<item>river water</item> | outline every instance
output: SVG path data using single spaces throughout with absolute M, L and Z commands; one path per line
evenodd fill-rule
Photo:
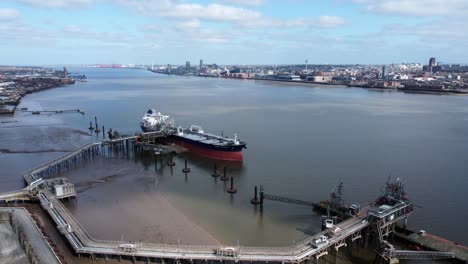
M 78 200 L 67 205 L 90 232 L 103 239 L 119 239 L 124 236 L 136 240 L 151 228 L 151 222 L 164 212 L 147 209 L 125 210 L 125 201 L 134 200 L 133 206 L 143 194 L 157 190 L 188 219 L 222 243 L 267 246 L 288 245 L 320 230 L 320 216 L 306 207 L 266 202 L 262 213 L 249 203 L 255 185 L 264 185 L 265 192 L 309 201 L 320 201 L 328 198 L 330 191 L 339 179 L 344 180 L 344 198 L 351 203 L 357 202 L 363 204 L 375 199 L 389 176 L 405 178 L 408 196 L 418 206 L 408 222 L 411 227 L 424 230 L 460 243 L 468 244 L 467 227 L 468 210 L 466 188 L 468 184 L 468 97 L 460 96 L 411 94 L 375 91 L 353 88 L 301 85 L 258 81 L 169 76 L 156 74 L 142 70 L 122 69 L 90 69 L 74 68 L 70 70 L 86 74 L 89 81 L 25 96 L 20 106 L 32 109 L 82 109 L 86 115 L 72 114 L 31 116 L 20 112 L 13 117 L 0 117 L 0 121 L 18 121 L 0 124 L 0 164 L 2 171 L 0 191 L 22 188 L 21 172 L 98 138 L 86 134 L 89 123 L 97 115 L 99 124 L 126 134 L 139 133 L 139 121 L 150 106 L 171 116 L 182 126 L 200 125 L 208 132 L 233 136 L 236 132 L 240 139 L 247 142 L 243 163 L 217 163 L 228 168 L 228 175 L 233 176 L 238 193 L 232 196 L 226 193 L 226 184 L 210 177 L 214 161 L 187 153 L 175 157 L 176 165 L 172 172 L 167 167 L 155 173 L 152 157 L 141 157 L 137 160 L 117 159 L 110 162 L 96 161 L 88 167 L 67 174 L 81 188 Z M 188 160 L 192 172 L 186 177 L 181 171 L 184 158 Z M 108 175 L 99 181 L 91 181 L 100 175 Z M 131 228 L 121 231 L 129 223 L 133 223 Z

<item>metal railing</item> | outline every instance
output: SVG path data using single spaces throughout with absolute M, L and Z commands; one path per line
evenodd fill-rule
M 89 254 L 112 251 L 115 254 L 131 255 L 172 254 L 171 256 L 187 257 L 208 256 L 216 258 L 225 258 L 230 256 L 217 256 L 216 253 L 220 249 L 219 245 L 212 246 L 208 245 L 167 244 L 139 242 L 135 243 L 128 242 L 136 247 L 133 252 L 119 251 L 119 245 L 126 243 L 122 241 L 99 240 L 92 237 L 79 222 L 52 193 L 47 190 L 41 190 L 39 196 L 43 206 L 61 228 L 65 228 L 64 234 L 73 246 L 77 253 L 89 253 Z M 258 260 L 267 259 L 275 259 L 280 261 L 285 259 L 294 260 L 300 257 L 317 254 L 353 235 L 369 225 L 368 221 L 362 221 L 363 217 L 356 216 L 345 221 L 336 226 L 342 228 L 341 232 L 330 237 L 327 243 L 318 249 L 312 247 L 311 244 L 316 238 L 329 232 L 325 230 L 304 239 L 290 246 L 276 247 L 265 247 L 233 246 L 237 253 L 235 257 L 239 259 L 251 260 L 257 258 Z M 89 143 L 72 152 L 66 154 L 52 161 L 28 171 L 24 175 L 33 175 L 69 159 L 88 151 L 94 147 L 140 138 L 142 136 L 133 136 L 102 142 Z M 370 211 L 367 205 L 364 211 L 371 215 L 382 216 L 379 212 Z M 409 205 L 405 204 L 400 207 L 400 205 L 393 208 L 397 211 Z M 148 137 L 160 135 L 156 133 L 148 133 Z M 67 231 L 68 225 L 70 225 L 71 230 Z M 313 205 L 313 203 L 307 203 L 307 205 Z M 295 200 L 292 202 L 297 202 L 300 200 Z

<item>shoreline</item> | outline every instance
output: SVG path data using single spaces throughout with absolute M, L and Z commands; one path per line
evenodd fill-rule
M 221 76 L 201 75 L 187 75 L 171 74 L 160 72 L 148 70 L 150 72 L 164 75 L 182 77 L 189 77 L 210 78 L 221 79 L 238 80 L 257 81 L 278 82 L 284 83 L 301 84 L 325 85 L 330 86 L 346 86 L 346 84 L 334 83 L 321 82 L 307 81 L 302 81 L 284 80 L 279 79 L 257 78 L 243 78 L 225 77 Z
M 375 86 L 354 84 L 340 83 L 323 82 L 307 81 L 302 80 L 298 81 L 290 80 L 272 79 L 262 78 L 239 78 L 218 76 L 202 75 L 187 75 L 171 74 L 149 70 L 150 72 L 160 74 L 171 76 L 184 77 L 216 78 L 219 79 L 245 80 L 252 81 L 259 81 L 274 82 L 294 84 L 317 85 L 331 86 L 343 88 L 347 87 L 350 88 L 359 88 L 371 90 L 375 90 L 396 91 L 406 93 L 433 94 L 431 95 L 468 95 L 468 92 L 455 90 L 440 90 L 440 91 L 432 89 L 415 89 L 409 88 L 387 87 Z
M 14 115 L 15 112 L 18 106 L 21 102 L 21 99 L 25 97 L 29 94 L 37 93 L 39 92 L 75 84 L 75 80 L 68 78 L 60 78 L 58 83 L 49 84 L 43 87 L 38 87 L 18 88 L 14 90 L 9 94 L 5 94 L 4 96 L 8 96 L 10 98 L 7 100 L 2 100 L 0 106 L 0 115 Z M 4 107 L 4 106 L 13 106 L 12 110 Z

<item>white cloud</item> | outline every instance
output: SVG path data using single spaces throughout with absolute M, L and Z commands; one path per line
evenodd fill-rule
M 96 2 L 103 2 L 109 5 L 120 5 L 129 10 L 130 15 L 137 16 L 141 15 L 148 16 L 147 21 L 151 24 L 123 30 L 113 27 L 112 31 L 102 31 L 76 21 L 69 24 L 57 24 L 52 28 L 40 23 L 30 24 L 16 30 L 19 25 L 3 28 L 0 22 L 0 33 L 22 46 L 40 48 L 53 46 L 60 50 L 85 47 L 96 48 L 100 50 L 133 49 L 135 54 L 142 54 L 149 53 L 156 54 L 168 62 L 174 59 L 170 56 L 182 58 L 193 56 L 193 49 L 199 55 L 213 58 L 222 57 L 226 61 L 241 61 L 252 62 L 251 54 L 260 50 L 270 61 L 273 50 L 287 54 L 311 47 L 322 47 L 325 41 L 328 48 L 335 42 L 329 37 L 325 37 L 327 29 L 341 26 L 349 23 L 344 18 L 330 15 L 313 17 L 284 19 L 267 15 L 251 7 L 245 5 L 241 7 L 229 5 L 223 0 L 215 0 L 219 3 L 205 4 L 195 3 L 191 0 L 78 0 L 66 1 L 54 0 L 50 2 L 35 0 L 10 0 L 21 2 L 39 8 L 43 7 L 66 9 L 60 12 L 71 12 L 76 9 L 70 9 L 73 5 L 85 7 Z M 241 51 L 247 55 L 225 55 L 226 50 Z M 141 61 L 147 60 L 147 55 L 141 55 Z M 317 28 L 324 29 L 317 35 Z M 131 56 L 123 53 L 115 56 Z M 286 54 L 284 60 L 290 60 Z M 103 58 L 109 55 L 98 55 Z M 2 24 L 17 24 L 14 22 Z M 6 43 L 1 45 L 12 45 Z
M 197 19 L 201 21 L 239 23 L 243 22 L 264 19 L 261 13 L 246 8 L 216 3 L 204 5 L 196 3 L 190 3 L 185 1 L 173 0 L 161 0 L 157 1 L 145 0 L 115 0 L 111 2 L 132 7 L 141 14 L 147 16 L 171 19 L 179 19 L 186 20 Z
M 232 4 L 244 5 L 251 6 L 259 6 L 264 4 L 265 2 L 265 0 L 224 0 L 224 2 Z
M 196 28 L 200 27 L 200 20 L 198 19 L 193 19 L 191 20 L 179 22 L 176 25 L 177 28 L 183 28 L 181 29 L 190 28 Z
M 17 10 L 13 9 L 5 8 L 4 9 L 0 8 L 0 21 L 10 21 L 15 19 L 19 17 L 20 15 L 20 14 Z
M 43 30 L 37 27 L 24 23 L 20 21 L 14 21 L 10 23 L 0 23 L 0 36 L 2 36 L 0 39 L 0 44 L 3 44 L 9 46 L 13 43 L 21 45 L 34 45 L 53 42 L 55 40 L 55 36 L 52 32 Z
M 465 33 L 466 29 L 468 26 L 468 21 L 462 20 L 442 19 L 444 20 L 437 20 L 430 23 L 422 23 L 414 25 L 394 24 L 385 26 L 383 32 L 396 36 L 399 35 L 408 38 L 414 37 L 419 39 L 421 43 L 429 44 L 434 46 L 440 44 L 448 48 L 453 49 L 457 47 L 466 47 L 468 44 L 468 37 Z M 452 43 L 458 43 L 455 45 Z
M 468 15 L 468 0 L 351 0 L 355 3 L 366 5 L 366 10 L 369 12 L 382 14 L 395 15 L 422 16 L 447 16 L 455 14 L 461 14 Z
M 196 27 L 186 27 L 182 28 L 175 26 L 178 30 L 176 34 L 175 31 L 172 35 L 172 38 L 177 39 L 182 39 L 189 40 L 194 42 L 207 43 L 215 43 L 213 44 L 221 43 L 225 43 L 232 39 L 231 38 L 237 36 L 234 34 L 227 34 L 227 32 L 223 30 L 219 30 L 206 28 Z
M 297 27 L 306 27 L 333 28 L 344 25 L 348 23 L 344 18 L 336 16 L 330 16 L 326 15 L 313 18 L 282 19 L 264 16 L 262 13 L 243 7 L 238 7 L 222 4 L 211 4 L 205 5 L 169 0 L 154 1 L 144 0 L 140 1 L 134 0 L 115 0 L 120 4 L 128 5 L 134 8 L 140 13 L 147 16 L 157 17 L 175 20 L 182 20 L 176 23 L 177 28 L 186 27 L 200 27 L 201 21 L 230 23 L 247 28 L 274 28 Z M 234 0 L 230 2 L 248 2 L 245 0 Z M 254 0 L 253 3 L 258 3 Z
M 62 30 L 56 33 L 58 39 L 66 40 L 70 40 L 80 39 L 95 42 L 107 43 L 111 43 L 122 46 L 135 43 L 134 39 L 135 37 L 132 33 L 121 31 L 114 32 L 102 31 L 95 31 L 87 28 L 83 28 L 76 25 L 67 25 L 69 26 L 64 26 Z
M 348 22 L 344 19 L 345 18 L 334 16 L 320 16 L 316 18 L 305 18 L 293 19 L 287 20 L 284 22 L 286 26 L 293 27 L 313 27 L 328 28 L 332 28 L 344 25 Z
M 346 24 L 347 22 L 344 18 L 336 16 L 320 16 L 316 24 L 317 25 L 321 27 L 327 27 L 327 28 L 340 26 Z
M 86 6 L 90 4 L 92 0 L 17 0 L 15 1 L 21 2 L 25 4 L 34 6 L 38 7 L 51 8 L 68 8 L 81 7 Z
M 236 7 L 218 4 L 210 4 L 205 6 L 197 4 L 179 4 L 174 6 L 161 15 L 163 16 L 175 18 L 195 18 L 212 21 L 223 21 L 238 22 L 248 20 L 253 20 L 261 18 L 262 15 L 258 12 L 253 11 L 243 8 Z

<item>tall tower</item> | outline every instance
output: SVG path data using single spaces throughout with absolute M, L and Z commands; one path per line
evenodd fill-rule
M 308 61 L 306 58 L 305 63 L 305 69 L 307 72 L 308 68 Z
M 387 74 L 387 69 L 385 65 L 383 65 L 382 68 L 382 78 L 384 81 L 386 77 L 388 73 Z
M 202 71 L 203 67 L 203 61 L 204 60 L 200 59 L 199 67 L 200 69 L 200 73 Z
M 429 61 L 428 68 L 429 68 L 429 72 L 431 72 L 432 74 L 433 68 L 434 67 L 436 66 L 436 61 L 435 57 L 431 57 Z
M 186 65 L 184 66 L 186 66 L 186 70 L 189 70 L 190 68 L 190 61 L 186 61 Z

